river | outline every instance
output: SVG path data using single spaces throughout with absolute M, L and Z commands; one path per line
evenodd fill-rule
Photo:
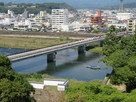
M 86 81 L 99 80 L 104 79 L 107 73 L 111 73 L 112 69 L 111 67 L 107 68 L 107 66 L 103 63 L 98 61 L 102 59 L 102 56 L 98 54 L 93 53 L 86 51 L 86 53 L 84 54 L 78 54 L 77 50 L 75 49 L 68 49 L 66 50 L 62 50 L 64 51 L 57 52 L 56 58 L 56 62 L 47 63 L 47 56 L 46 54 L 37 56 L 35 57 L 30 58 L 18 61 L 12 63 L 12 68 L 16 71 L 20 73 L 35 73 L 48 74 L 55 77 L 60 78 L 66 78 L 79 80 Z M 27 50 L 18 49 L 0 48 L 0 54 L 9 55 L 16 53 L 27 51 Z M 97 65 L 101 66 L 101 69 L 99 70 L 95 70 L 87 68 L 85 68 L 89 65 Z

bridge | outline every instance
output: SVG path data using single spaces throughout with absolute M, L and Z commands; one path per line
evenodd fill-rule
M 38 56 L 38 55 L 47 54 L 47 60 L 48 62 L 52 62 L 55 61 L 57 52 L 63 50 L 67 49 L 72 48 L 78 47 L 78 53 L 84 53 L 85 51 L 85 45 L 95 42 L 101 41 L 100 42 L 101 46 L 102 44 L 103 39 L 104 41 L 105 36 L 98 36 L 100 37 L 96 37 L 85 39 L 82 40 L 69 43 L 58 45 L 46 48 L 43 48 L 35 50 L 30 51 L 17 54 L 8 56 L 8 57 L 12 62 L 24 59 L 31 57 Z

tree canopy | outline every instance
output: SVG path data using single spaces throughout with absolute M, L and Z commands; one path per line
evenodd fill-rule
M 69 86 L 65 93 L 66 97 L 68 98 L 68 102 L 135 102 L 136 100 L 134 97 L 136 96 L 135 94 L 136 90 L 133 90 L 132 93 L 123 93 L 115 88 L 111 87 L 113 86 L 106 85 L 102 85 L 101 83 L 95 81 L 93 82 L 82 82 L 79 84 Z
M 32 102 L 36 101 L 29 96 L 31 95 L 29 94 L 34 93 L 35 90 L 34 89 L 28 82 L 28 81 L 24 79 L 22 75 L 18 73 L 13 70 L 12 70 L 11 66 L 11 62 L 10 61 L 6 56 L 0 55 L 0 102 L 30 102 L 34 101 Z
M 112 66 L 114 69 L 111 76 L 111 82 L 114 84 L 126 84 L 127 88 L 128 93 L 129 92 L 134 89 L 136 88 L 136 63 L 135 65 L 136 59 L 136 34 L 128 36 L 124 36 L 120 39 L 118 39 L 114 32 L 112 32 L 106 36 L 104 45 L 103 50 L 103 55 L 105 55 L 103 59 L 103 63 L 104 62 L 108 65 Z

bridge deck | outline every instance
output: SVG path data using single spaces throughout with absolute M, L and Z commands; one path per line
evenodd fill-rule
M 31 57 L 43 54 L 48 54 L 62 50 L 76 47 L 84 45 L 91 43 L 96 42 L 103 40 L 104 40 L 105 36 L 101 36 L 99 37 L 95 37 L 82 40 L 69 43 L 58 45 L 46 48 L 39 49 L 31 51 L 21 53 L 13 55 L 8 56 L 8 57 L 11 61 L 15 61 Z M 123 35 L 118 35 L 120 36 L 124 35 L 122 34 Z
M 39 49 L 31 51 L 21 53 L 13 55 L 8 56 L 8 57 L 11 61 L 15 61 L 31 57 L 43 54 L 47 54 L 55 52 L 62 50 L 76 47 L 87 44 L 94 42 L 99 41 L 104 39 L 104 37 L 98 38 L 100 37 L 94 37 L 96 38 L 91 38 L 82 40 L 69 43 L 58 45 L 46 48 Z

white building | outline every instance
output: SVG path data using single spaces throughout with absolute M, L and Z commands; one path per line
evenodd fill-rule
M 50 79 L 44 79 L 43 83 L 39 82 L 29 82 L 34 88 L 39 89 L 44 89 L 44 87 L 49 86 L 57 86 L 57 90 L 60 91 L 65 91 L 66 89 L 67 86 L 68 88 L 68 81 L 66 80 Z
M 14 28 L 16 28 L 20 30 L 26 30 L 30 29 L 35 30 L 39 30 L 39 29 L 41 26 L 42 25 L 38 23 L 33 21 L 33 20 L 26 19 L 26 20 L 15 21 L 14 24 Z
M 131 18 L 133 18 L 134 15 L 131 13 L 117 13 L 117 16 L 116 16 L 118 20 L 127 20 Z
M 71 24 L 69 26 L 70 31 L 78 32 L 82 31 L 80 32 L 85 32 L 91 30 L 90 25 L 90 23 L 83 23 L 76 21 Z
M 4 18 L 3 20 L 3 24 L 6 25 L 14 24 L 15 18 Z
M 61 31 L 61 25 L 67 25 L 68 23 L 68 10 L 66 9 L 52 9 L 52 31 Z
M 14 17 L 15 16 L 14 11 L 8 10 L 7 14 L 8 13 L 11 17 Z

